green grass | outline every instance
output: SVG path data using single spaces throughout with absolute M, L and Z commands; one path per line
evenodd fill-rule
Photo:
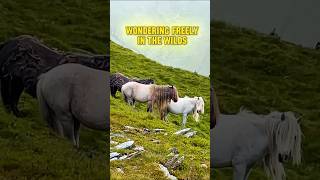
M 172 134 L 181 128 L 182 115 L 169 115 L 168 122 L 161 121 L 158 112 L 150 113 L 146 113 L 146 105 L 139 102 L 135 108 L 131 107 L 125 103 L 120 92 L 117 95 L 119 99 L 111 98 L 111 126 L 112 132 L 122 132 L 125 125 L 141 128 L 149 128 L 147 129 L 161 128 L 165 129 L 168 134 L 151 134 L 143 135 L 140 133 L 125 133 L 129 138 L 135 141 L 136 144 L 144 147 L 146 151 L 140 156 L 129 160 L 121 161 L 111 161 L 111 174 L 112 179 L 165 179 L 163 174 L 159 169 L 158 163 L 164 163 L 168 160 L 167 155 L 170 153 L 169 148 L 176 147 L 181 155 L 185 155 L 185 160 L 180 168 L 172 172 L 177 177 L 183 179 L 209 179 L 209 169 L 202 168 L 200 164 L 205 164 L 209 167 L 210 162 L 209 119 L 209 98 L 210 94 L 209 87 L 209 78 L 190 72 L 174 68 L 161 65 L 141 55 L 135 53 L 112 42 L 110 50 L 111 56 L 111 73 L 120 72 L 130 77 L 151 78 L 155 80 L 156 84 L 172 84 L 176 86 L 179 92 L 180 97 L 187 95 L 191 97 L 196 96 L 203 96 L 205 103 L 205 114 L 201 116 L 200 123 L 196 123 L 190 115 L 187 121 L 187 127 L 190 127 L 198 132 L 194 138 L 187 138 Z M 117 173 L 116 168 L 119 167 L 123 168 L 124 174 Z M 152 139 L 160 140 L 159 145 L 151 142 Z
M 58 137 L 48 129 L 45 122 L 40 118 L 37 101 L 24 93 L 19 106 L 26 115 L 26 118 L 16 118 L 11 114 L 7 114 L 1 104 L 0 111 L 0 179 L 105 179 L 107 175 L 108 169 L 107 164 L 108 156 L 106 156 L 107 148 L 107 133 L 94 131 L 82 128 L 80 138 L 80 149 L 75 149 L 70 142 L 63 138 Z M 16 36 L 24 34 L 28 34 L 33 35 L 39 38 L 51 47 L 57 48 L 64 51 L 88 52 L 100 54 L 105 54 L 108 41 L 109 28 L 108 5 L 108 1 L 96 0 L 64 0 L 48 1 L 34 0 L 30 1 L 20 0 L 5 0 L 0 2 L 0 41 L 4 41 Z
M 320 144 L 319 140 L 320 132 L 320 98 L 319 94 L 320 86 L 320 51 L 302 47 L 285 41 L 279 41 L 266 35 L 258 33 L 253 30 L 232 26 L 222 22 L 213 22 L 211 29 L 213 47 L 211 51 L 212 58 L 211 65 L 211 73 L 220 103 L 222 113 L 237 113 L 241 105 L 257 113 L 266 113 L 273 110 L 284 111 L 292 111 L 302 115 L 302 122 L 301 126 L 304 134 L 303 143 L 303 156 L 302 165 L 298 167 L 293 167 L 286 164 L 287 179 L 293 180 L 304 179 L 319 179 L 320 175 Z M 232 171 L 228 169 L 226 170 L 216 170 L 213 178 L 218 179 L 231 179 L 232 175 Z M 259 165 L 253 172 L 249 179 L 267 179 Z

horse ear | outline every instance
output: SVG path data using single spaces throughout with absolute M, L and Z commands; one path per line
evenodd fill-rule
M 285 114 L 283 112 L 281 115 L 281 120 L 284 121 L 285 119 Z

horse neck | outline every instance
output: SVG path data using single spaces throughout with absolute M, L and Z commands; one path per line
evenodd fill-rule
M 262 132 L 265 132 L 266 131 L 266 127 L 267 119 L 262 117 L 262 116 L 254 114 L 250 112 L 244 111 L 239 111 L 241 112 L 239 114 L 241 118 L 244 118 L 242 119 L 248 121 L 252 124 Z

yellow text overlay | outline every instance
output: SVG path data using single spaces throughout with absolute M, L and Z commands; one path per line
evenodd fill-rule
M 188 43 L 188 36 L 195 36 L 199 34 L 199 26 L 146 26 L 125 26 L 125 31 L 126 35 L 131 36 L 137 36 L 137 45 L 187 45 Z

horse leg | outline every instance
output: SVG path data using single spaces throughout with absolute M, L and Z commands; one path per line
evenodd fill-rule
M 116 98 L 116 95 L 115 97 L 116 93 L 116 90 L 114 86 L 111 86 L 110 90 L 111 92 L 112 97 Z
M 19 117 L 23 117 L 23 114 L 19 111 L 18 106 L 18 102 L 24 88 L 24 87 L 21 80 L 17 78 L 13 78 L 11 82 L 11 100 L 12 100 L 11 104 L 11 108 L 15 116 Z
M 1 78 L 1 94 L 2 102 L 5 107 L 5 108 L 9 114 L 10 111 L 11 113 L 12 108 L 11 110 L 10 99 L 11 99 L 10 86 L 10 81 L 9 77 L 4 77 L 6 78 Z
M 76 147 L 79 148 L 79 137 L 80 123 L 78 120 L 74 120 L 74 132 L 76 144 Z
M 132 99 L 131 98 L 127 98 L 127 102 L 131 107 L 132 103 Z
M 184 113 L 183 116 L 182 126 L 184 129 L 186 124 L 187 118 L 187 113 Z
M 165 112 L 164 118 L 165 116 L 165 121 L 168 121 L 168 112 Z
M 233 180 L 246 180 L 246 179 L 248 175 L 248 170 L 247 166 L 243 163 L 239 164 L 233 165 Z
M 147 112 L 152 112 L 152 101 L 148 101 L 147 108 Z
M 124 94 L 123 94 L 125 102 L 128 103 L 128 97 Z
M 135 99 L 132 99 L 132 104 L 134 108 L 135 106 Z
M 247 167 L 246 171 L 245 180 L 249 180 L 248 179 L 251 169 L 251 167 Z
M 58 116 L 60 121 L 63 128 L 63 133 L 64 137 L 69 138 L 67 139 L 71 140 L 75 147 L 77 144 L 76 145 L 75 132 L 75 124 L 74 119 L 70 113 L 64 113 L 66 112 L 62 113 L 61 112 L 61 116 Z

